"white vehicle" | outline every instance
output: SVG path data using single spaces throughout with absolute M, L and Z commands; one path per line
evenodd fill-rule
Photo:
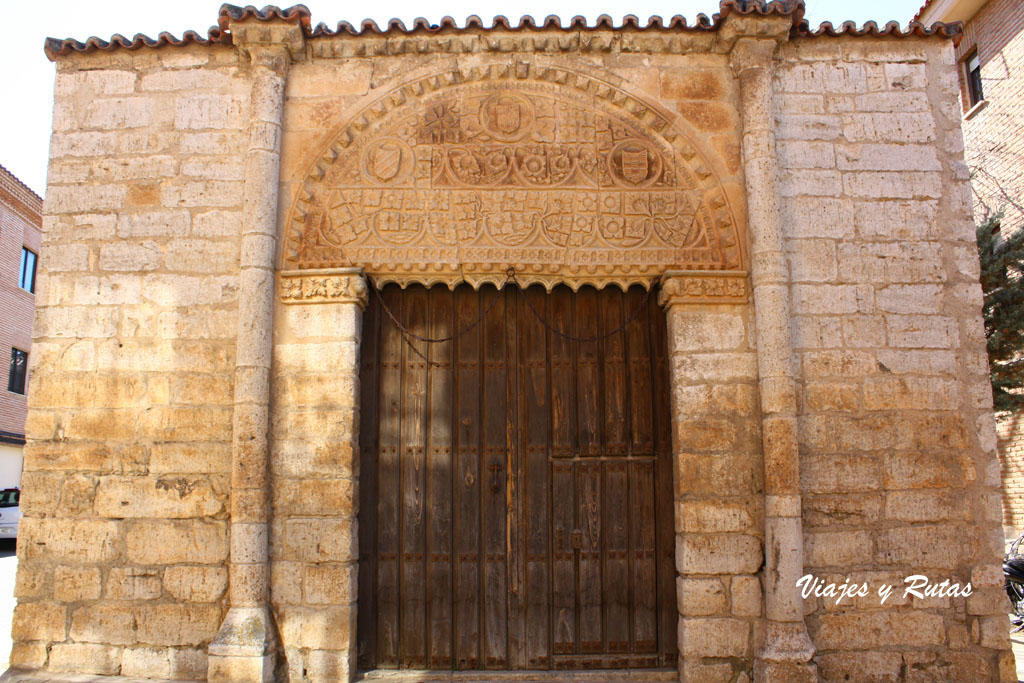
M 10 538 L 17 539 L 19 523 L 22 515 L 19 506 L 20 494 L 20 490 L 16 488 L 0 490 L 0 539 Z

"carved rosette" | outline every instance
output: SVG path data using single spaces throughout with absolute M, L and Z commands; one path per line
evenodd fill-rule
M 292 304 L 353 303 L 364 309 L 367 303 L 368 291 L 366 280 L 356 268 L 335 270 L 301 271 L 281 271 L 280 276 L 280 298 L 283 303 Z
M 747 272 L 742 271 L 714 272 L 679 271 L 668 271 L 664 274 L 658 297 L 659 305 L 665 307 L 677 304 L 745 304 L 748 299 Z
M 294 199 L 284 251 L 284 267 L 299 270 L 359 266 L 377 282 L 501 282 L 510 266 L 523 283 L 618 284 L 646 283 L 668 269 L 731 270 L 743 268 L 742 236 L 717 178 L 699 151 L 670 124 L 669 116 L 600 80 L 567 70 L 522 63 L 448 72 L 407 83 L 379 99 L 337 136 L 315 163 Z

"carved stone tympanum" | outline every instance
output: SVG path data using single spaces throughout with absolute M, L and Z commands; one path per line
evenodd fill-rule
M 742 268 L 739 231 L 718 181 L 697 149 L 670 127 L 667 117 L 601 81 L 563 71 L 564 82 L 525 64 L 517 75 L 483 72 L 474 79 L 450 73 L 451 79 L 423 79 L 393 91 L 342 132 L 316 164 L 296 199 L 285 254 L 285 268 L 300 269 L 359 266 L 376 279 L 401 281 L 501 281 L 511 265 L 525 282 L 620 282 L 646 281 L 668 269 L 723 270 Z

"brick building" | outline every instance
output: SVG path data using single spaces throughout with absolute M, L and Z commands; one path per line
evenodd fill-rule
M 359 668 L 497 671 L 608 670 L 610 680 L 1013 680 L 1001 579 L 1000 481 L 980 304 L 977 255 L 960 124 L 954 26 L 807 26 L 802 2 L 725 2 L 713 19 L 636 22 L 467 23 L 313 26 L 307 8 L 222 7 L 218 26 L 202 36 L 47 42 L 57 75 L 25 464 L 22 531 L 12 662 L 21 667 L 225 681 L 346 681 Z M 798 587 L 807 573 L 827 582 L 864 581 L 872 592 L 842 602 Z M 908 574 L 973 588 L 973 593 L 915 597 L 901 591 Z
M 0 165 L 0 313 L 0 354 L 3 358 L 0 375 L 0 488 L 20 486 L 22 463 L 22 446 L 25 441 L 24 429 L 27 411 L 26 394 L 27 359 L 31 344 L 35 302 L 35 271 L 41 240 L 42 199 Z
M 1001 230 L 1004 234 L 1024 228 L 1024 3 L 1014 0 L 929 0 L 915 18 L 923 23 L 961 21 L 964 26 L 964 38 L 956 48 L 966 161 L 971 174 L 975 219 L 979 224 L 991 215 L 1002 211 Z M 1004 522 L 1008 539 L 1024 532 L 1024 414 L 997 414 L 997 429 L 1004 487 Z

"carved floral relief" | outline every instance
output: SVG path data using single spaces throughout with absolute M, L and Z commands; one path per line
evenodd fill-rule
M 375 122 L 364 116 L 359 125 L 348 128 L 317 165 L 296 199 L 284 267 L 295 269 L 359 266 L 376 279 L 404 281 L 409 273 L 484 279 L 502 277 L 510 265 L 525 276 L 548 282 L 594 275 L 623 283 L 648 279 L 668 269 L 723 270 L 742 268 L 738 231 L 719 184 L 695 149 L 679 135 L 661 136 L 651 128 L 665 128 L 668 121 L 652 118 L 653 110 L 625 112 L 630 102 L 604 84 L 598 94 L 581 79 L 572 87 L 539 79 L 478 79 L 415 95 L 416 88 L 400 90 L 377 111 Z

